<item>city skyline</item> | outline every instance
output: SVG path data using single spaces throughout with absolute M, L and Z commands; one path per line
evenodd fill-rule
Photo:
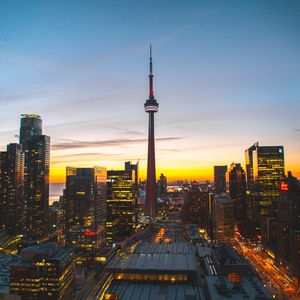
M 296 177 L 300 174 L 299 150 L 300 66 L 299 4 L 292 1 L 265 3 L 233 3 L 213 5 L 193 1 L 187 5 L 179 1 L 164 3 L 154 2 L 153 6 L 135 6 L 132 2 L 118 5 L 93 2 L 85 6 L 78 2 L 72 6 L 54 1 L 46 4 L 32 2 L 28 3 L 0 3 L 1 67 L 1 76 L 0 147 L 3 151 L 8 143 L 16 142 L 14 135 L 18 134 L 20 115 L 24 113 L 40 114 L 44 122 L 44 133 L 52 137 L 51 154 L 51 182 L 65 182 L 65 166 L 79 167 L 99 165 L 118 170 L 126 160 L 140 160 L 141 178 L 146 178 L 147 122 L 143 113 L 143 105 L 147 88 L 147 63 L 149 42 L 155 49 L 155 76 L 156 95 L 160 102 L 160 113 L 156 119 L 156 156 L 157 174 L 164 173 L 170 179 L 213 179 L 213 165 L 229 165 L 233 162 L 245 164 L 244 151 L 257 141 L 262 145 L 281 145 L 285 146 L 286 170 L 291 170 Z M 155 22 L 148 17 L 155 16 Z

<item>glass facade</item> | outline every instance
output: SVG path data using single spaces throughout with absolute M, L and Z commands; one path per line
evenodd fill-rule
M 106 207 L 105 203 L 106 199 L 106 178 L 107 176 L 106 169 L 102 167 L 86 168 L 79 168 L 67 167 L 66 174 L 66 182 L 64 211 L 65 219 L 65 230 L 67 242 L 75 247 L 76 251 L 76 256 L 84 255 L 87 258 L 82 260 L 89 260 L 96 255 L 97 251 L 105 245 L 105 233 L 106 211 Z
M 255 224 L 259 228 L 263 244 L 270 247 L 276 243 L 277 209 L 277 201 L 279 194 L 281 182 L 285 177 L 284 154 L 284 150 L 283 146 L 261 146 L 257 143 L 246 150 L 246 162 L 248 186 L 248 193 L 249 211 L 248 215 Z
M 45 299 L 58 300 L 56 299 L 66 300 L 71 299 L 74 295 L 74 286 L 75 282 L 74 269 L 74 259 L 72 249 L 66 247 L 59 249 L 54 249 L 53 244 L 41 244 L 41 247 L 46 247 L 43 249 L 35 250 L 38 246 L 29 247 L 25 254 L 21 254 L 21 259 L 19 263 L 11 267 L 10 274 L 10 293 L 21 295 L 22 299 L 34 300 Z
M 20 145 L 24 145 L 26 141 L 28 141 L 34 136 L 42 135 L 42 121 L 39 115 L 27 114 L 22 114 L 21 116 L 20 133 Z
M 24 153 L 22 152 L 22 148 L 20 144 L 8 144 L 6 152 L 0 152 L 0 229 L 6 231 L 10 234 L 18 234 L 22 233 L 23 227 L 23 218 L 24 196 L 23 192 L 24 178 Z
M 214 181 L 215 193 L 218 194 L 222 193 L 226 193 L 226 178 L 227 166 L 214 166 Z
M 232 243 L 234 240 L 234 205 L 233 201 L 226 196 L 216 196 L 214 204 L 214 238 L 216 242 L 221 243 Z
M 241 166 L 241 164 L 236 164 L 232 163 L 230 167 L 229 174 L 229 195 L 232 200 L 234 200 L 234 208 L 235 214 L 234 212 L 235 220 L 239 222 L 240 222 L 245 220 L 247 215 L 246 212 L 246 175 L 244 170 Z
M 107 176 L 107 244 L 109 245 L 121 241 L 132 233 L 136 224 L 137 198 L 137 168 L 129 168 L 129 166 L 125 164 L 125 170 L 116 170 L 108 171 Z M 136 164 L 131 166 L 137 166 Z
M 49 185 L 50 154 L 50 136 L 40 135 L 38 136 L 34 136 L 24 144 L 25 154 L 24 192 L 25 227 L 25 235 L 27 239 L 34 240 L 43 238 L 48 235 L 49 231 Z

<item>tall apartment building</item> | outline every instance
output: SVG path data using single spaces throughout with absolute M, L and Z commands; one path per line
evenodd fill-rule
M 23 228 L 24 198 L 23 190 L 24 186 L 24 156 L 21 145 L 16 143 L 7 145 L 7 151 L 0 152 L 0 231 L 5 231 L 9 234 L 15 235 L 23 232 Z
M 65 231 L 67 242 L 75 247 L 76 251 L 75 254 L 84 262 L 90 261 L 105 245 L 106 202 L 106 182 L 107 174 L 106 169 L 102 167 L 82 168 L 67 167 L 66 174 L 66 188 L 64 194 Z
M 248 186 L 248 191 L 249 195 L 248 200 L 250 202 L 249 211 L 249 218 L 260 227 L 260 231 L 263 243 L 270 246 L 276 244 L 276 221 L 277 199 L 279 195 L 281 181 L 285 178 L 284 155 L 284 151 L 283 146 L 261 146 L 257 143 L 245 151 L 246 159 L 246 167 Z
M 214 166 L 214 180 L 215 194 L 226 193 L 226 178 L 227 166 Z
M 40 115 L 28 114 L 24 114 L 21 116 L 20 129 L 20 143 L 25 156 L 24 161 L 24 237 L 30 240 L 43 240 L 48 236 L 49 230 L 49 208 L 48 204 L 49 198 L 49 180 L 50 158 L 50 137 L 42 134 L 42 121 Z
M 220 194 L 215 196 L 214 207 L 214 215 L 213 219 L 214 227 L 214 238 L 216 242 L 221 243 L 232 243 L 234 240 L 234 202 L 228 197 L 224 194 Z
M 133 232 L 136 222 L 137 215 L 136 214 L 138 208 L 137 205 L 137 174 L 135 165 L 129 164 L 126 161 L 125 166 L 125 170 L 111 170 L 107 172 L 107 201 L 106 199 L 107 207 L 107 244 L 110 245 L 123 240 Z

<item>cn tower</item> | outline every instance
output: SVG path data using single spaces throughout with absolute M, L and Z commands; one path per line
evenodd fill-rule
M 157 215 L 157 206 L 156 177 L 155 154 L 155 149 L 154 126 L 154 113 L 158 112 L 158 107 L 159 107 L 158 103 L 154 97 L 153 86 L 152 61 L 152 50 L 150 44 L 150 61 L 149 65 L 150 69 L 149 76 L 149 99 L 145 101 L 144 107 L 145 111 L 149 116 L 148 141 L 148 151 L 147 174 L 146 196 L 145 207 L 145 215 L 155 218 Z

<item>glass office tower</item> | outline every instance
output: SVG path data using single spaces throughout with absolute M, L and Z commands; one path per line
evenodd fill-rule
M 23 114 L 21 115 L 20 132 L 20 144 L 23 146 L 25 142 L 29 140 L 34 136 L 42 135 L 42 120 L 40 116 L 39 115 L 31 114 Z
M 138 208 L 136 204 L 137 200 L 137 190 L 136 186 L 137 182 L 137 165 L 128 164 L 128 161 L 125 165 L 125 170 L 112 170 L 107 172 L 107 244 L 110 245 L 123 240 L 133 232 L 136 222 L 136 212 Z
M 50 136 L 39 135 L 37 136 L 32 136 L 31 139 L 24 142 L 25 156 L 24 192 L 25 229 L 25 237 L 31 240 L 40 240 L 48 236 L 49 230 L 49 207 L 48 203 L 49 197 L 49 180 L 50 158 Z
M 222 193 L 226 193 L 226 177 L 227 167 L 226 165 L 224 166 L 214 166 L 214 181 L 215 193 L 218 194 Z
M 250 212 L 248 215 L 252 220 L 259 227 L 263 244 L 271 247 L 272 245 L 276 244 L 276 226 L 277 222 L 276 218 L 277 206 L 277 199 L 279 195 L 281 181 L 285 178 L 284 154 L 284 150 L 283 146 L 261 146 L 257 143 L 246 150 L 246 163 L 248 187 L 248 197 Z
M 10 234 L 18 234 L 22 233 L 23 226 L 24 200 L 23 188 L 24 182 L 24 154 L 21 145 L 16 143 L 7 145 L 7 151 L 0 152 L 0 231 L 4 230 Z
M 105 168 L 96 166 L 92 168 L 81 168 L 67 167 L 66 174 L 65 205 L 64 209 L 65 219 L 65 230 L 67 242 L 73 245 L 75 249 L 75 253 L 77 257 L 77 263 L 81 259 L 82 263 L 90 261 L 105 244 L 106 202 L 106 181 L 107 173 Z

